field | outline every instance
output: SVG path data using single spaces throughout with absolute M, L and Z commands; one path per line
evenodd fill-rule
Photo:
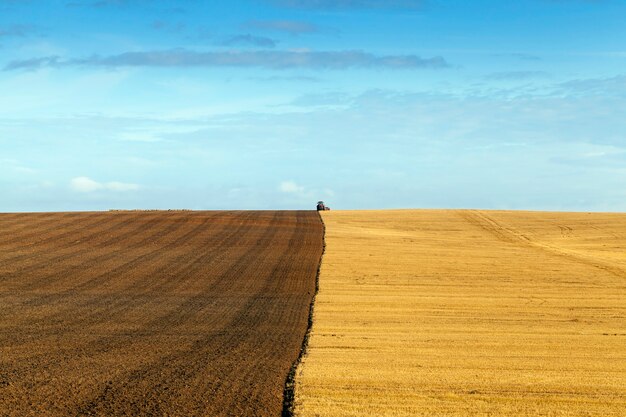
M 395 211 L 324 212 L 326 242 L 307 353 L 296 374 L 296 416 L 624 416 L 626 408 L 626 214 L 511 212 L 463 210 L 401 210 Z M 196 416 L 276 416 L 282 414 L 284 382 L 305 337 L 323 241 L 323 226 L 316 212 L 151 212 L 0 214 L 0 416 L 151 415 Z
M 285 377 L 298 356 L 307 325 L 322 248 L 323 228 L 316 212 L 104 212 L 98 213 L 0 214 L 0 416 L 155 415 L 188 416 L 277 416 L 282 412 Z
M 326 248 L 320 272 L 320 290 L 315 303 L 313 328 L 307 353 L 296 375 L 296 416 L 596 416 L 626 416 L 626 215 L 616 214 L 409 210 L 395 211 L 323 212 L 326 229 Z

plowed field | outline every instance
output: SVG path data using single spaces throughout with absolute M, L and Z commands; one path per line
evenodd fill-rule
M 322 262 L 308 352 L 296 375 L 296 416 L 569 416 L 626 417 L 626 214 L 409 210 L 401 211 L 323 212 L 326 229 L 326 251 Z
M 102 212 L 98 213 L 0 214 L 0 416 L 65 415 L 275 416 L 281 413 L 285 380 L 289 369 L 298 355 L 307 326 L 308 315 L 322 249 L 323 227 L 316 212 Z

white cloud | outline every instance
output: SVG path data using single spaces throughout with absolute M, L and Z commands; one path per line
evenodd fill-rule
M 105 184 L 105 188 L 108 190 L 115 191 L 132 191 L 140 189 L 139 185 L 130 183 L 114 182 L 110 182 Z
M 75 177 L 70 182 L 70 186 L 74 191 L 83 192 L 91 192 L 99 190 L 103 188 L 103 185 L 87 177 Z
M 344 70 L 356 68 L 413 70 L 412 69 L 447 69 L 451 65 L 441 56 L 426 58 L 416 55 L 379 55 L 359 50 L 331 51 L 304 51 L 292 50 L 276 51 L 272 50 L 252 51 L 239 50 L 223 51 L 197 51 L 182 49 L 173 50 L 135 51 L 103 57 L 97 56 L 74 59 L 63 59 L 55 55 L 12 61 L 4 66 L 3 71 L 22 70 L 35 70 L 43 68 L 82 67 L 87 66 L 109 68 L 136 67 L 208 67 L 252 67 L 276 70 L 294 69 L 315 69 Z
M 149 143 L 158 142 L 162 140 L 162 139 L 155 135 L 150 133 L 144 132 L 135 132 L 131 133 L 129 132 L 125 132 L 119 135 L 120 140 L 124 141 L 135 142 L 145 142 Z
M 121 192 L 138 190 L 140 186 L 136 184 L 119 182 L 114 182 L 100 183 L 88 177 L 74 177 L 70 182 L 70 188 L 77 192 L 88 193 L 102 190 L 107 191 Z
M 303 193 L 305 189 L 304 188 L 293 181 L 289 180 L 290 181 L 284 181 L 280 183 L 279 189 L 281 192 L 288 193 Z
M 289 202 L 297 202 L 301 204 L 306 204 L 312 207 L 319 199 L 333 198 L 335 194 L 334 191 L 329 188 L 306 187 L 299 184 L 292 180 L 281 181 L 278 189 L 282 194 L 282 198 L 279 198 L 278 201 Z

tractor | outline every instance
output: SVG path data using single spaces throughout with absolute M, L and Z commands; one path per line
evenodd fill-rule
M 326 206 L 324 202 L 322 201 L 318 201 L 317 206 L 317 211 L 326 211 L 330 210 L 330 207 Z

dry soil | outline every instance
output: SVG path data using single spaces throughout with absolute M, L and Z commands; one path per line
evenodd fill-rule
M 292 362 L 297 358 L 305 331 L 322 248 L 323 228 L 316 212 L 125 212 L 0 214 L 0 416 L 154 415 L 187 416 L 276 416 L 281 414 L 285 379 Z

